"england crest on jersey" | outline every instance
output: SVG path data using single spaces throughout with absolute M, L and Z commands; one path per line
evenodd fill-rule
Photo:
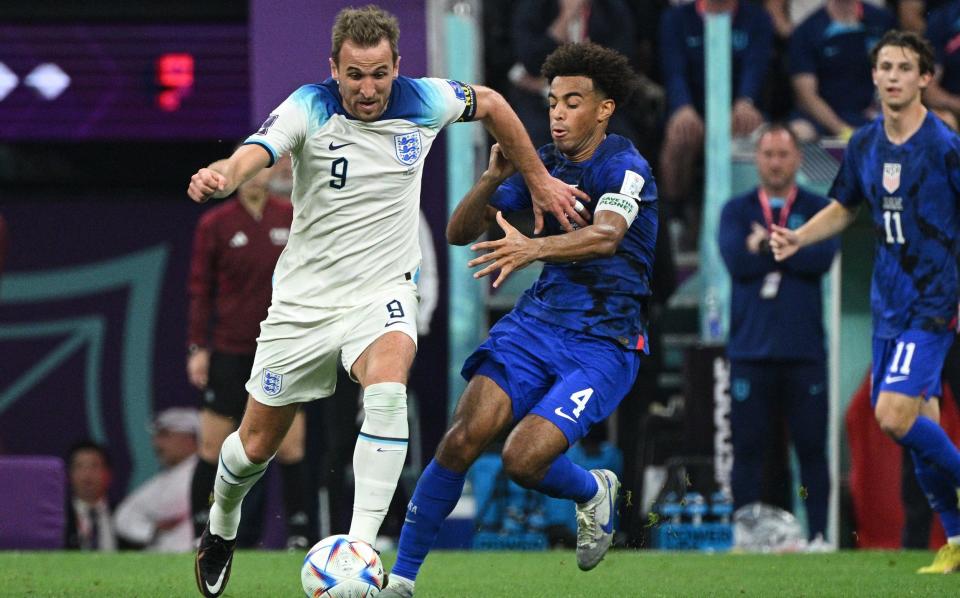
M 282 389 L 282 383 L 283 375 L 278 373 L 273 372 L 265 368 L 262 373 L 261 386 L 265 394 L 272 396 L 279 394 Z
M 415 163 L 421 155 L 422 147 L 421 137 L 419 131 L 412 131 L 414 132 L 394 136 L 396 156 L 400 162 L 406 165 L 411 165 Z
M 883 187 L 887 192 L 892 194 L 899 188 L 900 184 L 901 164 L 897 163 L 884 163 L 882 183 Z

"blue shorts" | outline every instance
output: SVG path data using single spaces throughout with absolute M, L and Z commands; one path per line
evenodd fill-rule
M 514 423 L 531 413 L 551 421 L 562 431 L 571 445 L 585 435 L 593 425 L 604 420 L 615 410 L 632 386 L 640 366 L 640 353 L 623 348 L 613 341 L 568 329 L 513 311 L 498 321 L 490 331 L 489 337 L 465 362 L 461 374 L 467 380 L 478 374 L 491 379 L 507 393 L 512 403 Z
M 871 405 L 876 406 L 878 396 L 881 391 L 895 392 L 912 397 L 922 397 L 926 399 L 940 396 L 942 387 L 941 374 L 944 360 L 955 338 L 954 332 L 942 332 L 936 333 L 919 330 L 906 330 L 894 339 L 887 339 L 874 337 L 872 347 L 873 361 L 872 372 Z

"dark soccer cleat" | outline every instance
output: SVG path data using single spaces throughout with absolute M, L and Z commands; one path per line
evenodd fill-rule
M 236 546 L 236 540 L 225 540 L 219 536 L 212 534 L 208 523 L 201 536 L 195 563 L 195 575 L 198 587 L 202 595 L 208 598 L 216 598 L 222 594 L 230 577 L 233 553 Z

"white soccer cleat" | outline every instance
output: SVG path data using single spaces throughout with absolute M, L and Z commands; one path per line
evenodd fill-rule
M 378 594 L 378 598 L 413 598 L 414 594 L 414 582 L 402 577 L 390 575 L 388 585 Z
M 596 477 L 601 488 L 600 493 L 588 503 L 577 504 L 576 513 L 578 527 L 577 536 L 577 562 L 580 569 L 586 571 L 593 569 L 603 558 L 611 545 L 614 531 L 613 521 L 620 484 L 618 478 L 613 472 L 603 469 L 595 469 L 590 472 Z

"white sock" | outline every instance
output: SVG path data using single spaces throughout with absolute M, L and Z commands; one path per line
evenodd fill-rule
M 214 487 L 214 503 L 211 507 L 209 517 L 210 532 L 227 540 L 235 539 L 239 524 L 241 512 L 240 507 L 243 499 L 253 485 L 261 478 L 269 463 L 256 464 L 250 461 L 246 455 L 238 431 L 234 431 L 223 441 Z
M 355 483 L 355 495 L 350 534 L 373 545 L 392 498 L 406 458 L 408 438 L 408 427 L 405 385 L 398 383 L 379 383 L 368 386 L 364 391 L 363 401 L 365 416 L 355 448 L 353 463 Z

